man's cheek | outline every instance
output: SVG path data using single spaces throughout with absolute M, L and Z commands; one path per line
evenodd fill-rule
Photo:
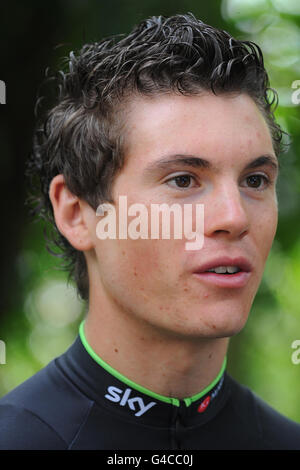
M 262 235 L 264 233 L 263 241 L 264 247 L 266 254 L 266 259 L 268 256 L 270 251 L 276 234 L 278 218 L 277 217 L 277 213 L 274 213 L 273 216 L 266 220 L 264 227 L 262 227 L 261 231 Z
M 157 250 L 150 246 L 147 240 L 141 240 L 129 240 L 125 243 L 121 244 L 119 248 L 122 270 L 126 276 L 129 276 L 137 281 L 142 279 L 146 280 L 152 277 L 154 272 L 156 272 L 159 268 L 159 262 Z
M 127 247 L 122 250 L 122 256 L 125 261 L 125 268 L 128 272 L 128 274 L 134 281 L 137 286 L 141 286 L 146 290 L 152 290 L 156 292 L 164 288 L 173 283 L 174 285 L 174 280 L 172 280 L 178 270 L 176 267 L 176 259 L 170 250 L 170 240 L 135 240 L 128 243 Z

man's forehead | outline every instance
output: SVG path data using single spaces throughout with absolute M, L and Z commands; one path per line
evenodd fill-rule
M 128 101 L 128 105 L 124 109 L 125 130 L 128 138 L 146 137 L 151 140 L 153 134 L 158 135 L 171 139 L 180 138 L 180 135 L 172 135 L 168 134 L 168 129 L 178 129 L 178 127 L 186 131 L 212 131 L 220 124 L 227 132 L 231 126 L 232 132 L 236 132 L 236 121 L 244 120 L 244 123 L 253 128 L 256 123 L 256 129 L 260 123 L 262 127 L 268 128 L 265 119 L 255 102 L 249 95 L 240 93 L 239 94 L 223 93 L 217 96 L 209 92 L 205 92 L 195 95 L 183 95 L 174 93 L 151 96 L 134 96 L 133 99 Z M 255 131 L 260 133 L 261 127 Z M 153 140 L 151 144 L 156 144 Z
M 270 132 L 264 118 L 252 99 L 246 95 L 227 95 L 213 96 L 210 92 L 204 95 L 186 96 L 171 95 L 153 98 L 138 98 L 130 109 L 126 125 L 127 129 L 126 150 L 127 157 L 137 158 L 136 164 L 146 166 L 145 172 L 159 171 L 179 164 L 192 167 L 217 171 L 223 161 L 227 160 L 231 152 L 243 159 L 244 164 L 252 167 L 267 164 L 277 168 L 278 164 L 273 147 Z

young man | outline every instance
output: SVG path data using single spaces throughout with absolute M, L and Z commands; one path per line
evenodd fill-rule
M 228 342 L 246 323 L 276 231 L 277 219 L 276 179 L 282 133 L 275 121 L 267 92 L 268 80 L 260 49 L 252 43 L 237 41 L 227 33 L 204 24 L 189 14 L 169 18 L 155 17 L 141 23 L 128 36 L 118 40 L 111 39 L 83 47 L 77 58 L 72 53 L 69 72 L 61 76 L 60 97 L 37 135 L 30 173 L 39 175 L 42 192 L 37 209 L 56 226 L 56 242 L 70 262 L 69 268 L 82 298 L 87 301 L 87 314 L 76 340 L 65 353 L 0 400 L 0 449 L 300 449 L 300 425 L 282 416 L 247 389 L 234 381 L 225 371 Z M 188 235 L 163 237 L 163 218 L 159 219 L 160 236 L 153 230 L 154 206 L 163 204 L 168 208 L 205 208 L 189 212 L 190 231 L 200 238 L 198 246 L 187 245 Z M 147 223 L 141 216 L 130 232 L 129 226 L 138 211 L 147 210 Z M 186 214 L 173 211 L 174 232 Z M 124 218 L 124 200 L 128 209 L 128 220 Z M 115 214 L 116 227 L 108 226 Z

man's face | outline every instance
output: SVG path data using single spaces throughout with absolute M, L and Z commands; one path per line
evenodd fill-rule
M 118 214 L 119 196 L 127 196 L 127 205 L 142 203 L 151 214 L 151 204 L 195 204 L 204 204 L 204 243 L 202 248 L 195 251 L 186 249 L 187 239 L 155 239 L 95 240 L 97 274 L 92 283 L 92 288 L 106 297 L 112 306 L 139 324 L 150 325 L 168 334 L 172 333 L 184 337 L 226 337 L 235 334 L 244 326 L 260 281 L 277 226 L 277 204 L 275 186 L 277 173 L 275 156 L 269 130 L 262 115 L 251 98 L 242 94 L 234 96 L 226 95 L 215 96 L 207 93 L 188 97 L 175 94 L 153 98 L 136 98 L 130 106 L 126 122 L 126 163 L 113 185 L 113 196 Z M 209 268 L 224 266 L 236 266 L 242 271 L 234 275 L 206 272 Z

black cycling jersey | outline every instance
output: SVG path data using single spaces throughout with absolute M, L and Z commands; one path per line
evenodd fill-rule
M 225 363 L 215 380 L 199 394 L 183 400 L 161 396 L 136 384 L 117 372 L 99 358 L 87 343 L 81 324 L 80 333 L 66 352 L 53 360 L 40 371 L 0 399 L 0 449 L 35 449 L 146 450 L 169 450 L 173 449 L 196 450 L 231 449 L 237 450 L 274 449 L 300 449 L 300 425 L 279 414 L 247 388 L 238 383 L 225 372 Z

